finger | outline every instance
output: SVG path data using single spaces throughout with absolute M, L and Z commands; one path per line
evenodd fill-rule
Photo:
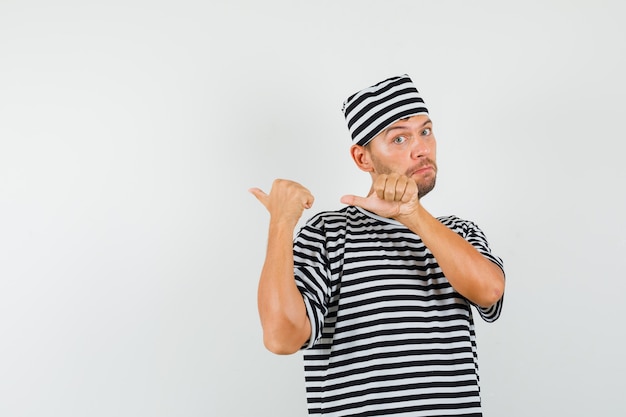
M 366 208 L 368 200 L 365 198 L 353 195 L 345 195 L 341 197 L 340 202 L 347 205 L 356 206 L 363 208 Z
M 314 200 L 314 196 L 309 192 L 308 192 L 305 197 L 305 199 L 303 203 L 303 205 L 305 209 L 309 209 L 313 206 Z
M 418 187 L 416 182 L 414 181 L 408 181 L 403 195 L 401 200 L 404 204 L 410 201 L 415 198 L 415 197 L 418 193 Z
M 398 178 L 395 176 L 391 176 L 391 175 L 387 177 L 384 189 L 384 196 L 383 198 L 387 201 L 394 201 L 396 193 L 396 189 Z
M 403 198 L 407 188 L 407 185 L 409 181 L 407 177 L 405 176 L 399 176 L 397 182 L 396 181 L 395 192 L 395 201 L 403 201 Z
M 400 201 L 405 190 L 408 178 L 406 176 L 393 173 L 387 176 L 386 181 L 384 188 L 384 199 L 387 201 Z
M 294 184 L 298 186 L 293 192 L 298 198 L 301 201 L 303 208 L 308 209 L 312 207 L 315 199 L 312 193 L 307 188 L 302 186 L 298 184 Z
M 260 189 L 255 187 L 248 189 L 248 191 L 252 194 L 266 207 L 267 207 L 267 205 L 268 195 Z
M 372 187 L 377 197 L 383 200 L 385 199 L 385 190 L 388 176 L 386 175 L 381 175 L 376 178 Z

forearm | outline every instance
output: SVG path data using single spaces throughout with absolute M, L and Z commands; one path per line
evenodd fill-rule
M 259 282 L 258 293 L 258 306 L 263 332 L 264 343 L 268 350 L 278 354 L 287 354 L 296 352 L 310 336 L 310 325 L 302 296 L 296 285 L 294 277 L 293 242 L 293 227 L 283 223 L 271 222 L 266 257 Z
M 504 276 L 502 271 L 499 267 L 476 250 L 471 244 L 441 223 L 420 206 L 419 210 L 411 216 L 397 218 L 410 229 L 421 237 L 424 243 L 433 254 L 447 279 L 455 290 L 472 302 L 481 307 L 489 307 L 496 303 L 502 296 L 504 291 Z

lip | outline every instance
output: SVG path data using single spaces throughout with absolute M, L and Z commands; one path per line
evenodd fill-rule
M 416 169 L 412 172 L 413 175 L 418 174 L 423 174 L 429 171 L 434 171 L 434 167 L 431 165 L 426 165 L 428 166 L 423 166 Z

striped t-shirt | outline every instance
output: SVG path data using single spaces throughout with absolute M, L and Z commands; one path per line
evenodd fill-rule
M 323 212 L 311 218 L 299 232 L 294 241 L 295 278 L 304 299 L 312 330 L 311 338 L 303 348 L 306 389 L 309 415 L 340 416 L 481 416 L 477 354 L 471 304 L 451 287 L 432 254 L 417 235 L 397 221 L 380 217 L 357 207 L 349 206 L 339 211 Z M 474 223 L 452 216 L 437 219 L 464 238 L 486 257 L 502 268 L 502 261 L 491 252 L 484 234 Z M 502 300 L 488 309 L 473 306 L 485 321 L 492 322 L 499 317 L 502 305 Z

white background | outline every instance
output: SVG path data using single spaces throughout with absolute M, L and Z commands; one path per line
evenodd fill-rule
M 32 1 L 0 0 L 0 416 L 37 416 L 304 416 L 306 412 L 301 356 L 276 357 L 263 349 L 256 307 L 256 287 L 266 244 L 268 213 L 246 190 L 255 185 L 267 190 L 276 176 L 300 181 L 316 195 L 316 205 L 304 215 L 338 207 L 342 194 L 366 194 L 370 180 L 349 159 L 349 136 L 340 109 L 347 95 L 387 77 L 408 72 L 428 103 L 438 141 L 438 187 L 422 202 L 435 215 L 453 214 L 473 220 L 485 231 L 495 253 L 503 258 L 508 278 L 503 315 L 495 324 L 477 323 L 485 416 L 624 416 L 626 317 L 624 256 L 626 252 L 624 140 L 626 56 L 624 14 L 620 1 L 326 1 L 304 2 L 283 0 L 210 2 L 197 0 Z

